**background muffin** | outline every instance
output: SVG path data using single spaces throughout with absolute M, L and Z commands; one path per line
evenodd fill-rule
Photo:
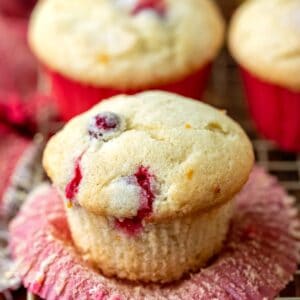
M 96 106 L 91 110 L 71 120 L 60 133 L 53 137 L 47 146 L 44 156 L 44 167 L 65 200 L 70 228 L 77 247 L 106 274 L 133 280 L 154 281 L 165 282 L 178 279 L 185 273 L 198 268 L 206 263 L 207 259 L 219 251 L 226 234 L 233 207 L 233 198 L 246 181 L 253 163 L 253 155 L 250 143 L 242 129 L 222 112 L 204 104 L 172 94 L 159 92 L 149 92 L 130 96 L 118 96 Z
M 229 38 L 229 44 L 232 54 L 241 66 L 245 89 L 252 114 L 258 128 L 266 137 L 275 141 L 284 149 L 300 151 L 300 2 L 296 0 L 267 0 L 263 1 L 253 0 L 248 1 L 239 8 L 232 21 Z
M 60 109 L 65 119 L 85 110 L 102 99 L 122 92 L 131 93 L 141 90 L 157 88 L 157 87 L 197 98 L 201 97 L 208 75 L 211 63 L 217 54 L 223 41 L 224 23 L 217 8 L 211 0 L 188 0 L 184 1 L 166 0 L 147 1 L 97 0 L 76 0 L 72 1 L 56 0 L 46 0 L 39 2 L 32 16 L 29 33 L 31 48 L 49 72 L 53 96 L 57 98 Z

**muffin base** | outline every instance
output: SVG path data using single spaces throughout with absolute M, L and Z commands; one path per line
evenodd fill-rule
M 107 276 L 114 276 L 135 281 L 164 283 L 180 279 L 185 274 L 191 271 L 195 271 L 206 264 L 208 260 L 220 250 L 227 233 L 230 219 L 233 212 L 234 200 L 228 202 L 204 212 L 194 215 L 168 221 L 164 223 L 146 224 L 141 232 L 135 235 L 129 236 L 114 226 L 114 220 L 93 214 L 78 206 L 71 208 L 66 208 L 68 220 L 74 243 L 87 260 L 91 262 Z
M 102 100 L 119 94 L 134 94 L 145 90 L 158 89 L 180 94 L 187 97 L 198 99 L 202 97 L 210 75 L 212 64 L 208 63 L 196 72 L 179 81 L 176 81 L 170 84 L 153 86 L 141 89 L 122 89 L 102 87 L 101 86 L 97 87 L 89 85 L 81 84 L 81 83 L 70 79 L 60 74 L 49 69 L 45 69 L 44 72 L 49 81 L 51 95 L 55 99 L 62 118 L 67 121 L 74 116 L 88 109 Z
M 300 91 L 293 91 L 283 87 L 266 82 L 256 77 L 241 67 L 241 71 L 249 107 L 257 128 L 266 138 L 272 140 L 284 150 L 291 151 L 300 151 Z

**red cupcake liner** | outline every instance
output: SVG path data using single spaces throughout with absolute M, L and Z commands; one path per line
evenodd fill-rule
M 69 231 L 62 200 L 54 189 L 48 185 L 44 185 L 32 193 L 16 219 L 10 225 L 11 239 L 11 249 L 18 266 L 18 271 L 26 288 L 43 298 L 51 300 L 68 299 L 108 299 L 112 300 L 131 299 L 235 299 L 273 299 L 285 286 L 292 278 L 299 260 L 300 226 L 293 200 L 278 183 L 275 179 L 259 168 L 255 168 L 243 190 L 236 198 L 237 207 L 227 241 L 221 253 L 210 265 L 196 273 L 174 284 L 162 285 L 146 285 L 127 282 L 111 278 L 107 278 L 88 265 L 77 252 L 72 243 L 71 236 Z
M 126 90 L 103 87 L 96 87 L 89 85 L 85 85 L 73 80 L 67 78 L 49 69 L 45 71 L 46 75 L 49 79 L 51 88 L 51 94 L 56 101 L 61 115 L 64 120 L 68 120 L 74 116 L 85 111 L 102 100 L 118 94 L 134 94 L 142 91 L 142 89 L 130 90 Z M 148 89 L 159 89 L 180 94 L 184 96 L 199 99 L 202 97 L 210 75 L 212 64 L 208 64 L 195 73 L 182 80 L 170 84 L 152 87 Z
M 300 92 L 292 91 L 286 88 L 276 85 L 268 83 L 259 79 L 244 69 L 241 69 L 241 71 L 249 106 L 251 114 L 258 130 L 267 138 L 273 141 L 284 150 L 291 151 L 300 151 Z

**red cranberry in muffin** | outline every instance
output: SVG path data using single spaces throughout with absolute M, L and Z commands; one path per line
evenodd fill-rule
M 118 115 L 112 112 L 101 112 L 91 118 L 88 127 L 88 132 L 91 137 L 100 140 L 104 140 L 104 141 L 109 139 L 120 132 L 123 128 L 123 123 L 124 123 Z
M 151 10 L 157 13 L 158 15 L 163 16 L 166 14 L 166 5 L 165 0 L 138 0 L 135 6 L 132 11 L 133 16 L 134 15 L 138 14 L 143 11 L 147 10 Z
M 155 193 L 154 189 L 156 184 L 154 175 L 150 174 L 149 168 L 143 167 L 145 166 L 140 166 L 134 175 L 127 178 L 127 183 L 135 185 L 139 190 L 139 206 L 136 216 L 132 218 L 116 219 L 115 224 L 116 227 L 121 230 L 125 233 L 129 235 L 133 235 L 138 234 L 142 230 L 143 226 L 143 220 L 152 214 L 153 206 L 153 202 L 155 199 Z

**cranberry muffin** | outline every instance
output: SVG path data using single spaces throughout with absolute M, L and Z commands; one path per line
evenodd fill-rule
M 49 78 L 51 92 L 58 103 L 62 116 L 67 119 L 89 108 L 101 100 L 120 93 L 135 93 L 142 90 L 157 88 L 175 92 L 197 98 L 201 98 L 208 77 L 211 64 L 218 53 L 223 43 L 224 31 L 224 22 L 215 4 L 209 0 L 187 0 L 183 1 L 171 0 L 88 0 L 84 1 L 78 0 L 69 1 L 61 0 L 45 0 L 39 2 L 32 15 L 29 30 L 29 39 L 32 50 L 45 68 Z
M 296 152 L 300 151 L 300 0 L 267 0 L 263 1 L 257 0 L 244 2 L 236 12 L 232 20 L 229 33 L 229 46 L 233 56 L 240 66 L 249 107 L 257 128 L 265 137 L 273 141 L 282 149 Z
M 46 171 L 64 200 L 70 229 L 75 243 L 80 252 L 106 275 L 147 282 L 167 282 L 178 279 L 187 272 L 198 269 L 220 250 L 226 235 L 234 204 L 234 197 L 247 180 L 253 164 L 253 153 L 251 145 L 243 130 L 223 112 L 202 103 L 173 94 L 155 91 L 130 96 L 120 95 L 104 101 L 87 112 L 73 119 L 57 134 L 50 140 L 45 150 L 43 162 Z

